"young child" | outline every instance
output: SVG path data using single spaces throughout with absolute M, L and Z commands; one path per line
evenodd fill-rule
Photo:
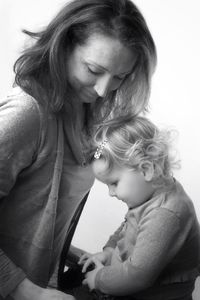
M 126 203 L 128 207 L 128 211 L 123 222 L 119 228 L 109 239 L 102 252 L 91 255 L 86 253 L 81 257 L 79 264 L 83 265 L 82 271 L 86 272 L 83 284 L 89 287 L 88 291 L 97 291 L 102 295 L 101 300 L 106 295 L 112 295 L 111 299 L 136 299 L 141 300 L 145 299 L 158 300 L 181 299 L 187 300 L 192 299 L 192 294 L 196 277 L 199 275 L 198 268 L 200 260 L 200 229 L 192 202 L 181 185 L 172 175 L 172 170 L 176 163 L 170 155 L 170 146 L 168 140 L 168 132 L 161 131 L 149 120 L 143 117 L 137 117 L 124 123 L 108 127 L 104 126 L 96 135 L 97 148 L 92 165 L 95 177 L 108 186 L 109 194 Z M 87 297 L 80 299 L 95 299 L 90 292 Z M 93 263 L 94 267 L 93 271 L 86 271 Z

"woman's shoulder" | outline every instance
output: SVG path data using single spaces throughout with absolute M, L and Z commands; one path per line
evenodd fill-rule
M 36 100 L 30 95 L 24 91 L 19 87 L 14 87 L 9 91 L 7 95 L 0 100 L 0 106 L 5 105 L 7 104 L 11 109 L 11 107 L 14 109 L 20 109 L 28 112 L 29 111 L 33 111 L 31 112 L 38 111 L 39 107 L 39 106 Z
M 26 93 L 19 87 L 15 87 L 4 97 L 0 99 L 0 121 L 2 130 L 4 129 L 6 132 L 12 129 L 16 132 L 21 132 L 21 135 L 35 132 L 36 136 L 40 131 L 41 125 L 43 121 L 43 112 L 41 107 L 33 97 Z
M 13 118 L 17 117 L 16 118 L 24 122 L 26 121 L 31 122 L 39 122 L 39 124 L 44 117 L 45 111 L 38 101 L 33 97 L 24 91 L 19 87 L 14 87 L 6 96 L 0 99 L 0 111 L 3 111 L 5 116 L 9 117 L 9 114 L 12 114 Z

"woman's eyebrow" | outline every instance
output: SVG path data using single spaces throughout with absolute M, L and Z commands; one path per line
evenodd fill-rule
M 109 72 L 109 70 L 105 67 L 101 65 L 100 65 L 97 63 L 91 60 L 83 60 L 84 63 L 88 65 L 91 65 L 103 71 Z M 115 76 L 120 76 L 132 74 L 131 73 L 134 67 L 129 70 L 118 74 L 115 74 Z
M 100 65 L 97 63 L 93 61 L 88 60 L 84 60 L 85 63 L 89 65 L 92 65 L 96 67 L 105 71 L 109 71 L 107 68 L 101 65 Z
M 86 64 L 88 65 L 92 65 L 103 71 L 105 71 L 109 72 L 110 71 L 106 68 L 93 62 L 89 62 L 85 61 Z M 117 76 L 118 76 L 131 74 L 132 70 L 133 69 L 120 73 L 114 75 Z

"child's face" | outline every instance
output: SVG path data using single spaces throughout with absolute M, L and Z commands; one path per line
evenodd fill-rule
M 116 197 L 120 200 L 126 203 L 129 208 L 134 208 L 141 205 L 149 199 L 153 193 L 153 188 L 151 183 L 145 179 L 144 173 L 140 171 L 132 170 L 129 168 L 116 166 L 108 173 L 105 172 L 107 165 L 104 159 L 98 159 L 93 162 L 93 170 L 96 178 L 103 183 L 107 184 L 109 191 L 109 195 Z

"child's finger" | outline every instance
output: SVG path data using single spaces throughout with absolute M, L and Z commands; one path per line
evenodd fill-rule
M 95 267 L 102 267 L 103 265 L 98 259 L 94 257 L 93 260 L 94 265 L 95 263 Z
M 87 285 L 87 279 L 84 279 L 82 282 L 83 285 Z
M 78 264 L 82 264 L 92 255 L 90 254 L 87 253 L 83 254 L 80 258 L 78 262 Z
M 83 274 L 84 273 L 86 272 L 88 267 L 92 264 L 93 264 L 93 258 L 91 257 L 89 258 L 88 259 L 84 264 L 82 270 Z

